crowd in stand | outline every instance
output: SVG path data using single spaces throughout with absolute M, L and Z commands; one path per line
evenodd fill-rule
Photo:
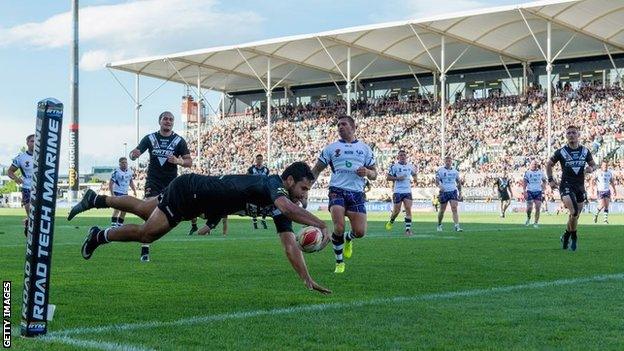
M 447 106 L 445 129 L 446 151 L 457 160 L 458 168 L 465 178 L 466 186 L 490 186 L 494 176 L 506 170 L 517 177 L 522 173 L 531 159 L 536 158 L 543 164 L 549 155 L 546 144 L 547 112 L 544 93 L 536 87 L 523 96 L 502 96 L 478 99 L 464 99 Z M 420 174 L 415 185 L 423 187 L 435 186 L 434 172 L 440 165 L 440 110 L 438 104 L 421 97 L 414 97 L 401 100 L 395 97 L 352 101 L 352 114 L 357 124 L 356 136 L 371 146 L 376 154 L 380 174 L 384 175 L 399 149 L 407 150 L 409 160 L 417 166 Z M 583 84 L 575 90 L 568 83 L 555 91 L 552 108 L 553 150 L 566 142 L 563 133 L 568 124 L 578 125 L 582 130 L 583 143 L 596 154 L 606 138 L 624 138 L 624 92 L 618 87 L 603 88 L 597 85 Z M 345 101 L 321 100 L 307 104 L 279 106 L 274 109 L 271 125 L 271 154 L 269 168 L 275 173 L 294 160 L 304 160 L 313 165 L 323 147 L 338 137 L 334 123 L 336 116 L 347 113 Z M 200 158 L 196 156 L 197 144 L 196 135 L 188 136 L 189 147 L 195 160 L 191 171 L 206 174 L 244 173 L 253 161 L 256 154 L 267 154 L 266 120 L 262 109 L 251 109 L 243 116 L 227 117 L 208 127 L 202 135 Z M 617 176 L 616 182 L 624 185 L 624 163 L 616 162 L 613 166 Z M 374 182 L 373 186 L 386 187 L 391 186 L 382 175 Z M 327 187 L 328 178 L 326 173 L 314 187 Z

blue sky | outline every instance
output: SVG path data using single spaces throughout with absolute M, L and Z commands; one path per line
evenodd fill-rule
M 516 0 L 388 0 L 384 1 L 350 0 L 267 1 L 233 0 L 82 0 L 80 4 L 80 58 L 80 172 L 90 172 L 93 165 L 114 165 L 123 152 L 125 141 L 130 149 L 134 146 L 134 125 L 133 104 L 102 64 L 106 62 L 265 39 L 424 16 L 470 9 L 521 3 Z M 36 0 L 24 1 L 0 0 L 0 69 L 4 84 L 0 84 L 0 116 L 5 135 L 0 141 L 0 165 L 7 165 L 23 145 L 25 136 L 33 132 L 36 101 L 53 96 L 66 104 L 64 127 L 69 124 L 69 81 L 71 30 L 70 23 L 70 0 Z M 156 118 L 161 111 L 170 110 L 178 116 L 184 86 L 168 83 L 144 103 L 141 114 L 141 135 L 157 129 Z M 67 173 L 67 128 L 63 130 L 61 173 Z M 144 78 L 141 89 L 143 96 L 159 85 L 160 81 Z M 134 81 L 130 74 L 116 72 L 117 76 L 132 92 Z M 178 121 L 176 128 L 183 128 Z

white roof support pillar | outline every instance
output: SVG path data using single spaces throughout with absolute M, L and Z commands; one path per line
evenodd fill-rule
M 526 94 L 527 92 L 528 85 L 527 76 L 528 63 L 526 62 L 522 62 L 523 74 L 523 78 L 522 85 L 523 83 L 522 90 L 522 94 Z
M 518 94 L 520 93 L 520 89 L 519 88 L 515 82 L 502 56 L 499 56 L 499 58 L 507 74 L 516 90 Z
M 616 73 L 616 75 L 618 79 L 618 83 L 622 84 L 621 83 L 622 81 L 622 78 L 619 72 L 619 70 L 615 63 L 615 62 L 606 43 L 603 43 L 605 50 Z
M 140 110 L 141 106 L 139 98 L 140 89 L 140 76 L 137 72 L 135 75 L 135 97 L 134 95 L 135 109 L 134 113 L 135 117 L 135 133 L 136 133 L 135 137 L 136 145 L 140 144 L 139 143 L 140 133 L 139 128 L 140 114 Z M 137 158 L 134 166 L 138 169 L 139 165 L 139 159 Z
M 217 114 L 217 112 L 208 101 L 202 92 L 195 89 L 194 85 L 190 84 L 181 74 L 180 72 L 171 61 L 167 58 L 164 60 L 169 63 L 176 73 L 188 88 L 189 89 L 197 96 L 201 96 L 207 105 L 213 112 L 213 113 Z
M 352 85 L 351 76 L 351 48 L 347 46 L 347 70 L 346 89 L 347 93 L 346 97 L 347 115 L 351 117 L 351 89 Z
M 198 66 L 197 79 L 197 127 L 197 159 L 198 165 L 201 161 L 202 157 L 202 136 L 201 119 L 203 99 L 202 97 L 201 78 L 201 68 L 202 67 Z
M 548 84 L 547 89 L 547 130 L 547 151 L 548 158 L 552 153 L 552 83 L 551 79 L 553 66 L 552 65 L 552 53 L 551 49 L 552 35 L 551 28 L 552 26 L 550 20 L 547 23 L 547 65 L 546 69 L 547 73 L 547 80 Z
M 441 45 L 440 70 L 441 100 L 441 132 L 440 130 L 441 138 L 441 157 L 446 157 L 446 142 L 445 138 L 446 121 L 446 80 L 445 57 L 445 37 L 441 35 Z
M 272 159 L 271 148 L 271 113 L 272 95 L 272 91 L 273 87 L 271 87 L 271 59 L 269 56 L 267 59 L 267 70 L 266 85 L 268 88 L 266 91 L 266 96 L 267 100 L 266 104 L 267 114 L 267 164 L 269 164 Z
M 419 89 L 421 89 L 425 92 L 425 96 L 426 100 L 429 102 L 430 106 L 432 103 L 428 95 L 430 93 L 426 87 L 422 85 L 416 74 L 413 70 L 411 66 L 408 66 L 409 69 L 417 83 L 419 87 Z

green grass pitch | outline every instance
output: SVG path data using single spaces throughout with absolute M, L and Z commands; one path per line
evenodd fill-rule
M 593 223 L 592 214 L 581 215 L 578 252 L 561 251 L 559 240 L 567 216 L 543 215 L 541 228 L 524 227 L 524 214 L 512 214 L 503 220 L 495 214 L 461 214 L 464 233 L 453 233 L 448 212 L 443 233 L 435 233 L 434 213 L 414 214 L 414 237 L 403 237 L 402 215 L 391 233 L 383 229 L 387 214 L 369 214 L 369 236 L 354 243 L 354 253 L 343 275 L 335 275 L 331 246 L 319 253 L 305 255 L 310 271 L 317 282 L 334 290 L 329 297 L 306 290 L 288 263 L 271 222 L 268 230 L 253 230 L 249 218 L 230 217 L 229 235 L 223 238 L 220 226 L 208 237 L 186 236 L 190 224 L 185 222 L 152 246 L 151 263 L 139 263 L 139 244 L 116 243 L 99 248 L 89 262 L 82 259 L 79 248 L 90 225 L 107 226 L 110 211 L 89 211 L 68 224 L 61 209 L 55 225 L 50 301 L 58 307 L 47 337 L 40 339 L 13 338 L 14 350 L 219 350 L 223 349 L 240 350 L 400 350 L 423 349 L 526 350 L 577 349 L 624 350 L 624 215 L 610 215 L 610 224 Z M 25 244 L 21 229 L 22 210 L 0 210 L 0 280 L 12 280 L 12 327 L 19 327 Z M 328 221 L 327 213 L 319 214 Z

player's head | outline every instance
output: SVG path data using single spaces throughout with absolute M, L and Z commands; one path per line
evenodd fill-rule
M 604 171 L 602 172 L 607 171 L 608 167 L 608 162 L 605 160 L 604 159 L 601 163 L 601 170 Z
M 284 185 L 290 196 L 290 198 L 293 202 L 302 200 L 306 198 L 309 191 L 315 178 L 309 166 L 304 162 L 294 162 L 285 169 L 281 175 Z
M 453 166 L 452 165 L 453 160 L 451 156 L 445 156 L 444 159 L 444 163 L 445 167 L 449 168 Z
M 262 166 L 263 162 L 263 155 L 261 154 L 259 154 L 255 156 L 255 164 L 258 166 Z
M 344 140 L 350 141 L 355 137 L 353 137 L 356 128 L 354 119 L 350 116 L 346 115 L 343 115 L 337 118 L 337 126 L 340 138 Z
M 571 125 L 566 128 L 566 138 L 568 142 L 574 144 L 578 143 L 579 140 L 580 130 L 577 126 L 573 125 Z
M 406 154 L 405 150 L 399 150 L 398 155 L 397 153 L 397 158 L 398 162 L 403 163 L 407 162 L 406 161 Z
M 159 123 L 161 131 L 166 132 L 168 132 L 172 130 L 174 122 L 174 116 L 171 112 L 167 111 L 163 111 L 159 116 Z
M 35 138 L 35 134 L 31 134 L 26 137 L 26 143 L 28 151 L 32 153 L 34 149 Z
M 530 164 L 530 168 L 532 171 L 536 171 L 539 167 L 538 162 L 536 160 L 532 160 Z
M 125 157 L 120 157 L 119 160 L 118 159 L 120 169 L 125 170 L 126 170 L 128 165 L 127 158 Z

